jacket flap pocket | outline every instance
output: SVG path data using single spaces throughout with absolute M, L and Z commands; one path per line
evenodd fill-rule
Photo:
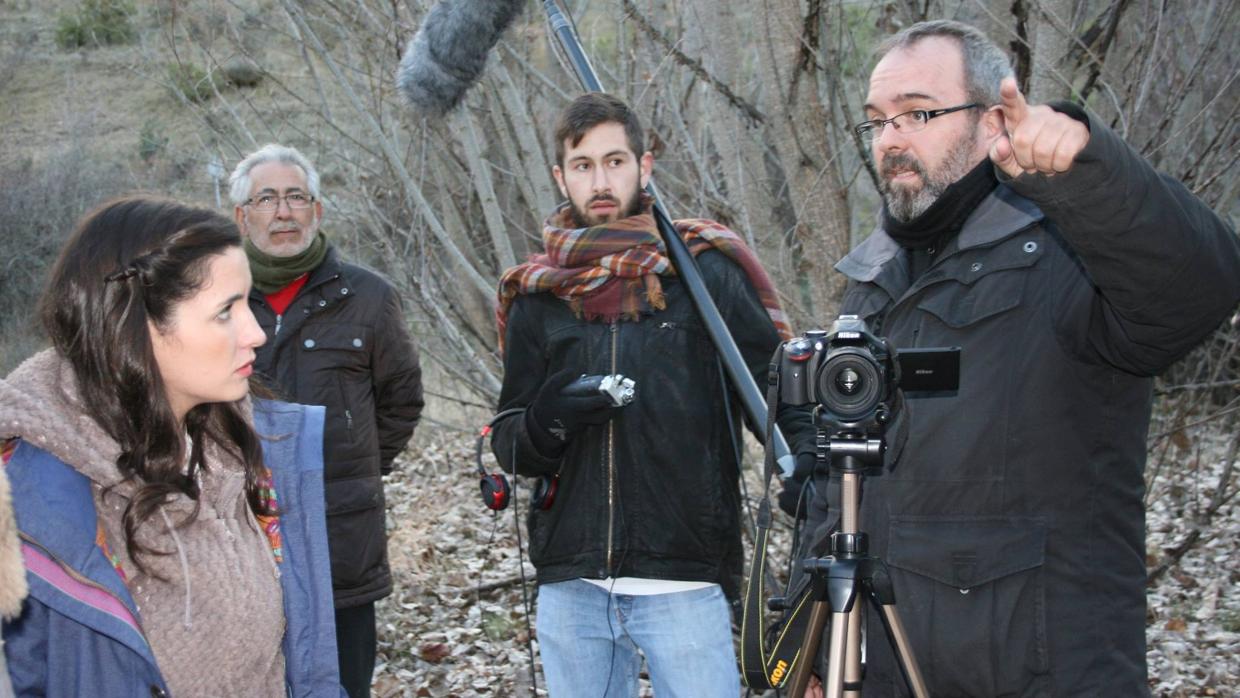
M 1017 307 L 1020 303 L 1028 273 L 1023 271 L 1036 264 L 1043 255 L 1046 242 L 1044 233 L 1039 230 L 1031 230 L 1006 240 L 995 247 L 962 250 L 945 263 L 927 272 L 917 284 L 924 286 L 934 284 L 935 288 L 926 292 L 919 308 L 934 315 L 950 327 L 961 328 Z
M 971 285 L 951 284 L 937 288 L 927 293 L 919 308 L 937 317 L 947 325 L 954 328 L 962 328 L 1020 306 L 1026 274 L 1014 272 L 988 274 Z
M 991 582 L 1012 574 L 1041 566 L 1044 560 L 1047 524 L 1043 517 L 937 517 L 893 516 L 890 525 L 890 539 L 887 561 L 891 566 L 907 570 L 959 589 L 966 589 Z
M 361 352 L 370 349 L 370 332 L 362 325 L 340 324 L 314 325 L 305 328 L 300 335 L 302 350 L 309 351 L 321 351 L 325 350 Z

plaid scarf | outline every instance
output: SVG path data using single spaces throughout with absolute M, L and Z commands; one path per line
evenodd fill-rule
M 649 196 L 643 193 L 643 213 L 601 225 L 583 228 L 566 227 L 572 219 L 567 203 L 549 217 L 542 232 L 546 253 L 532 255 L 528 261 L 504 272 L 499 283 L 496 315 L 502 355 L 509 309 L 519 294 L 550 292 L 569 303 L 575 314 L 589 321 L 639 320 L 644 316 L 667 307 L 659 275 L 675 273 L 655 224 Z M 793 336 L 774 287 L 757 258 L 737 234 L 720 224 L 707 219 L 684 219 L 673 222 L 693 257 L 708 249 L 718 249 L 743 268 L 782 339 Z

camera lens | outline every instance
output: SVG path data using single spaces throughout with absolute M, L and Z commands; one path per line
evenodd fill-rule
M 837 388 L 840 393 L 849 396 L 855 395 L 861 389 L 862 379 L 852 367 L 846 367 L 836 373 L 835 382 Z
M 883 397 L 884 384 L 881 369 L 874 361 L 857 349 L 847 347 L 835 351 L 828 355 L 819 368 L 816 384 L 817 395 L 821 404 L 838 418 L 851 421 L 865 417 L 877 408 Z

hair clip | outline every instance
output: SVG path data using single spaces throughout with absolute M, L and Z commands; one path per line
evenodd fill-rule
M 131 265 L 122 270 L 105 276 L 105 282 L 113 282 L 126 280 L 140 273 L 135 265 Z

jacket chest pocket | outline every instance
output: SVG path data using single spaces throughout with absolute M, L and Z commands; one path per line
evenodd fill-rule
M 917 307 L 936 318 L 949 328 L 958 329 L 972 326 L 1021 306 L 1030 276 L 1029 271 L 1043 255 L 1044 237 L 1040 231 L 1031 231 L 1001 243 L 994 248 L 963 251 L 943 267 L 931 270 L 919 282 L 925 289 Z
M 327 405 L 329 409 L 342 403 L 347 407 L 363 387 L 368 393 L 370 384 L 369 360 L 373 336 L 369 329 L 359 325 L 344 324 L 305 327 L 298 336 L 299 352 L 298 399 L 309 404 Z
M 1047 525 L 1042 517 L 942 517 L 892 516 L 887 556 L 901 613 L 920 666 L 928 671 L 927 679 L 941 695 L 1021 695 L 1049 671 L 1044 571 Z
M 365 358 L 370 350 L 372 336 L 369 329 L 359 325 L 345 324 L 331 324 L 333 325 L 311 326 L 303 329 L 299 339 L 305 363 L 312 365 L 322 364 L 347 367 L 366 364 Z

